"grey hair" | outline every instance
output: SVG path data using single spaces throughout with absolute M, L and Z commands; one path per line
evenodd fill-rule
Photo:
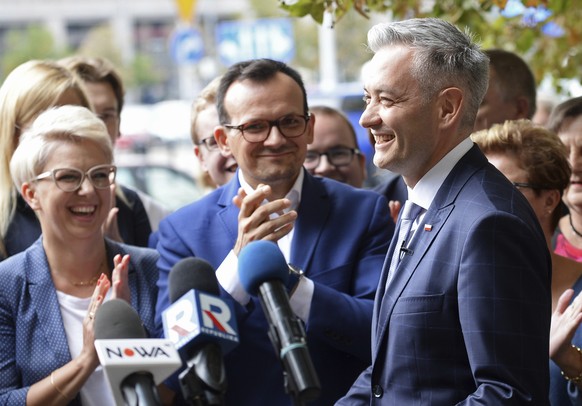
M 85 107 L 68 105 L 49 109 L 41 113 L 21 135 L 19 144 L 10 160 L 10 171 L 14 183 L 19 191 L 22 184 L 29 181 L 39 174 L 57 148 L 65 143 L 80 143 L 86 141 L 92 142 L 104 152 L 108 163 L 113 163 L 113 146 L 105 125 L 95 114 Z
M 488 87 L 489 58 L 474 41 L 472 34 L 468 32 L 464 33 L 450 23 L 437 18 L 416 18 L 397 22 L 381 23 L 374 26 L 368 31 L 368 48 L 375 53 L 387 46 L 401 45 L 414 50 L 411 73 L 414 79 L 418 81 L 420 87 L 426 91 L 424 99 L 426 102 L 445 87 L 456 86 L 463 90 L 469 97 L 466 110 L 461 125 L 472 128 L 479 107 Z

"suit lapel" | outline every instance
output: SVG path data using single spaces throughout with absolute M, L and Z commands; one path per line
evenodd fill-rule
M 372 332 L 372 353 L 376 354 L 377 340 L 380 337 L 379 332 L 383 330 L 385 324 L 387 319 L 385 308 L 388 303 L 384 301 L 386 284 L 392 257 L 398 239 L 393 237 L 387 254 L 385 258 L 378 286 L 375 297 L 374 304 L 372 322 L 373 329 Z M 394 236 L 398 235 L 400 227 L 400 218 L 399 218 L 394 232 Z
M 425 255 L 430 246 L 444 225 L 454 206 L 451 205 L 437 210 L 431 210 L 427 212 L 409 247 L 412 251 L 412 255 L 405 255 L 400 262 L 394 274 L 393 278 L 387 288 L 382 299 L 377 329 L 378 335 L 381 336 L 384 334 L 395 304 L 422 259 Z M 430 224 L 432 227 L 430 231 L 424 231 L 424 224 Z
M 52 351 L 56 360 L 60 365 L 64 365 L 71 360 L 70 351 L 68 345 L 59 305 L 54 284 L 50 276 L 48 263 L 40 238 L 29 252 L 27 262 L 24 266 L 27 276 L 32 304 L 39 320 L 39 324 L 45 335 L 47 342 L 46 351 Z
M 486 158 L 475 144 L 458 162 L 447 177 L 437 193 L 409 247 L 413 251 L 413 255 L 406 255 L 401 261 L 390 284 L 382 296 L 377 297 L 374 317 L 377 321 L 373 342 L 372 351 L 373 360 L 377 356 L 392 313 L 396 303 L 422 259 L 426 254 L 432 243 L 441 230 L 454 208 L 454 202 L 460 191 L 472 175 L 487 163 Z M 387 258 L 382 274 L 379 289 L 384 290 L 386 282 L 386 277 L 391 258 Z M 394 239 L 391 244 L 389 252 L 394 252 Z M 430 225 L 430 231 L 425 229 L 425 225 Z
M 318 242 L 326 224 L 330 211 L 330 200 L 327 192 L 321 180 L 317 179 L 306 172 L 302 188 L 301 201 L 298 210 L 298 217 L 295 224 L 294 235 L 292 240 L 290 262 L 300 267 L 305 270 L 307 275 L 309 275 L 310 264 Z

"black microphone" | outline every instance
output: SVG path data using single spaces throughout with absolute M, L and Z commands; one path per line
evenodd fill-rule
M 169 275 L 169 295 L 172 305 L 162 313 L 165 336 L 173 342 L 188 366 L 179 376 L 183 397 L 189 404 L 199 406 L 222 405 L 227 386 L 223 355 L 238 345 L 238 335 L 232 305 L 219 296 L 220 292 L 214 268 L 206 261 L 198 258 L 191 257 L 183 259 L 174 265 Z
M 258 296 L 269 325 L 268 335 L 283 366 L 286 390 L 292 397 L 295 404 L 316 399 L 319 395 L 321 389 L 319 380 L 311 359 L 302 322 L 293 312 L 290 305 L 288 295 L 284 285 L 289 277 L 289 267 L 283 255 L 275 243 L 267 241 L 255 241 L 250 243 L 241 250 L 238 257 L 238 265 L 239 275 L 242 285 L 249 294 Z
M 97 311 L 95 317 L 95 345 L 98 356 L 114 396 L 117 405 L 138 406 L 157 406 L 161 404 L 156 384 L 160 383 L 181 366 L 180 357 L 170 341 L 165 339 L 149 339 L 137 313 L 126 301 L 119 299 L 112 299 L 102 304 Z
M 403 240 L 400 249 L 400 259 L 404 258 L 405 255 L 409 255 L 409 256 L 413 255 L 414 251 L 413 250 L 406 247 L 406 242 L 407 241 Z

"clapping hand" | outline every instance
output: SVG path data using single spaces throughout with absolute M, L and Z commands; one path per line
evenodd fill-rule
M 582 321 L 582 292 L 568 305 L 574 293 L 573 289 L 568 289 L 560 296 L 555 312 L 552 314 L 550 332 L 550 347 L 549 352 L 550 358 L 560 365 L 562 360 L 567 360 L 568 356 L 571 351 L 571 341 L 577 329 Z
M 292 229 L 297 216 L 297 212 L 293 210 L 283 214 L 284 210 L 290 207 L 291 201 L 285 198 L 271 201 L 263 203 L 272 192 L 271 187 L 267 185 L 259 185 L 255 191 L 248 196 L 241 187 L 232 202 L 241 209 L 238 218 L 238 236 L 233 250 L 237 256 L 242 248 L 252 241 L 261 240 L 266 240 L 276 242 L 282 237 L 288 234 Z M 272 219 L 271 217 L 274 213 L 280 214 Z

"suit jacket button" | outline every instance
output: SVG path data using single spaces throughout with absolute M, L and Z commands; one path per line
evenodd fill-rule
M 373 396 L 376 398 L 379 398 L 383 396 L 383 390 L 381 386 L 379 385 L 374 385 L 372 389 Z

